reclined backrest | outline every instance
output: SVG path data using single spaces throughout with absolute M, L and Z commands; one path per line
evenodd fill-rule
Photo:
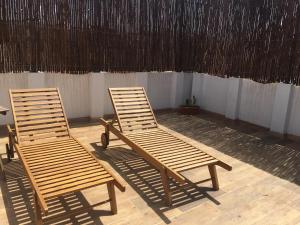
M 19 144 L 23 145 L 41 143 L 69 138 L 70 137 L 68 124 L 61 101 L 60 95 L 58 89 L 54 88 L 48 88 L 46 89 L 28 89 L 10 90 L 10 97 L 13 115 L 14 117 L 16 133 Z
M 120 128 L 121 132 L 126 133 L 155 128 L 157 128 L 157 123 L 145 91 L 143 87 L 130 87 L 126 88 L 109 88 L 109 92 L 118 121 Z

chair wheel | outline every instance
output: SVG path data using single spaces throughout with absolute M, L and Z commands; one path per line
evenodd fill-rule
M 106 149 L 109 144 L 109 142 L 108 135 L 106 133 L 102 133 L 101 138 L 101 142 L 104 149 Z

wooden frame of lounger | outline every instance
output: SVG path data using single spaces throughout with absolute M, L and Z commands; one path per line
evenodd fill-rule
M 62 103 L 58 88 L 49 88 L 45 89 L 31 89 L 9 90 L 12 110 L 15 124 L 14 130 L 8 124 L 9 137 L 8 154 L 8 158 L 13 157 L 13 151 L 16 151 L 23 166 L 32 188 L 34 196 L 34 203 L 36 224 L 43 224 L 42 213 L 47 216 L 48 212 L 47 201 L 53 198 L 103 184 L 107 185 L 109 199 L 90 206 L 89 208 L 109 202 L 113 214 L 117 214 L 117 207 L 114 186 L 118 187 L 122 192 L 125 191 L 125 186 L 106 168 L 77 140 L 70 135 L 68 123 Z M 75 214 L 85 209 L 70 212 L 69 214 Z M 46 218 L 47 221 L 58 218 L 56 216 L 53 218 Z M 65 214 L 62 216 L 69 216 Z
M 157 122 L 144 89 L 141 87 L 131 87 L 129 88 L 109 88 L 109 92 L 115 113 L 115 116 L 112 122 L 108 122 L 101 118 L 99 123 L 105 127 L 105 133 L 102 134 L 101 139 L 102 145 L 106 148 L 109 144 L 109 133 L 111 132 L 128 145 L 148 162 L 156 168 L 160 172 L 165 195 L 165 200 L 168 206 L 172 204 L 172 199 L 169 184 L 169 177 L 184 185 L 191 182 L 181 174 L 181 172 L 199 167 L 208 166 L 211 177 L 213 188 L 218 191 L 219 187 L 216 166 L 220 166 L 229 171 L 232 170 L 232 167 L 179 138 L 160 128 Z M 113 125 L 117 121 L 118 127 Z

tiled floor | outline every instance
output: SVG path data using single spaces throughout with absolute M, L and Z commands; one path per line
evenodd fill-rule
M 211 190 L 209 182 L 201 183 L 200 187 L 190 187 L 185 190 L 180 189 L 174 193 L 174 206 L 170 208 L 165 207 L 162 200 L 163 192 L 159 173 L 118 140 L 112 141 L 109 150 L 104 151 L 99 141 L 102 128 L 94 123 L 80 123 L 72 124 L 72 134 L 85 144 L 97 157 L 110 166 L 127 185 L 126 193 L 117 192 L 118 214 L 114 216 L 110 215 L 108 205 L 100 206 L 92 210 L 54 221 L 50 224 L 117 224 L 132 225 L 147 224 L 151 225 L 158 224 L 240 224 L 244 225 L 253 224 L 271 225 L 300 224 L 300 143 L 275 137 L 264 129 L 240 122 L 226 120 L 221 117 L 206 113 L 202 113 L 198 116 L 186 116 L 173 113 L 165 113 L 158 115 L 159 122 L 168 129 L 180 132 L 175 134 L 180 136 L 185 135 L 185 139 L 196 144 L 201 148 L 232 165 L 234 171 L 228 172 L 222 169 L 218 169 L 219 174 L 220 190 L 216 192 Z M 8 182 L 4 182 L 2 176 L 0 183 L 0 224 L 32 224 L 33 216 L 31 191 L 27 179 L 21 176 L 23 172 L 20 163 L 16 160 L 6 165 Z M 107 198 L 106 187 L 97 187 L 78 193 L 74 193 L 59 199 L 54 199 L 50 207 L 51 215 L 67 212 L 80 207 L 95 203 Z M 208 171 L 206 167 L 184 173 L 188 178 L 194 181 L 208 178 Z M 0 137 L 0 152 L 5 153 L 4 144 L 7 138 Z M 175 191 L 177 184 L 172 185 Z

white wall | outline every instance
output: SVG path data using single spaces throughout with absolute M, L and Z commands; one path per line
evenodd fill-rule
M 228 79 L 218 78 L 220 77 L 211 76 L 207 74 L 202 74 L 194 73 L 192 96 L 193 94 L 196 98 L 197 103 L 202 109 L 224 115 L 226 110 L 227 93 L 228 87 Z
M 195 95 L 199 106 L 204 109 L 213 112 L 224 115 L 228 118 L 233 119 L 238 119 L 269 128 L 273 131 L 280 133 L 285 133 L 300 136 L 300 87 L 287 84 L 278 83 L 274 84 L 262 84 L 250 80 L 237 78 L 221 78 L 204 74 L 194 73 L 160 72 L 128 73 L 124 74 L 100 72 L 80 75 L 41 73 L 0 74 L 0 105 L 10 108 L 8 93 L 9 88 L 26 88 L 59 87 L 67 114 L 69 118 L 75 118 L 86 117 L 97 118 L 113 112 L 112 107 L 107 91 L 108 87 L 143 86 L 147 92 L 151 103 L 154 109 L 176 108 L 185 102 L 185 99 Z M 5 118 L 0 117 L 0 124 L 12 123 L 12 117 L 10 112 Z
M 51 74 L 45 73 L 45 87 L 58 87 L 61 95 L 66 113 L 68 118 L 72 118 L 89 117 L 90 113 L 89 90 L 89 76 L 85 76 L 65 74 Z
M 300 87 L 289 84 L 278 83 L 264 84 L 258 83 L 251 80 L 238 78 L 223 78 L 215 77 L 205 74 L 193 73 L 192 95 L 196 96 L 199 106 L 206 110 L 224 115 L 228 118 L 233 119 L 238 119 L 268 128 L 272 131 L 283 134 L 290 134 L 300 136 Z
M 276 89 L 276 84 L 263 84 L 252 81 L 251 80 L 243 79 L 240 100 L 240 104 L 239 108 L 238 117 L 241 120 L 248 122 L 265 127 L 270 127 L 272 115 L 274 98 Z
M 108 93 L 108 87 L 115 87 L 138 86 L 143 86 L 147 92 L 151 103 L 154 109 L 169 108 L 175 108 L 182 103 L 180 98 L 189 97 L 191 93 L 193 76 L 188 74 L 169 72 L 160 73 L 156 72 L 146 73 L 128 73 L 124 74 L 100 72 L 81 75 L 77 75 L 54 73 L 32 73 L 10 74 L 0 74 L 0 105 L 10 107 L 8 92 L 9 88 L 31 88 L 58 87 L 62 96 L 64 105 L 68 118 L 75 118 L 88 117 L 97 118 L 107 114 L 113 114 L 112 105 Z M 4 120 L 1 116 L 0 124 L 13 123 L 11 112 Z M 186 76 L 188 81 L 184 82 Z
M 300 136 L 300 87 L 298 86 L 294 86 L 292 89 L 292 91 L 290 103 L 290 108 L 288 118 L 289 116 L 288 120 L 287 133 L 298 136 Z

